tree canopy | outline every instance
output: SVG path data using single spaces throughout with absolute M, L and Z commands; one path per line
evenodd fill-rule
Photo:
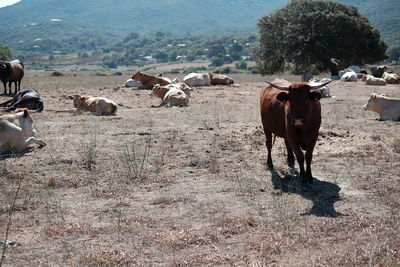
M 320 70 L 329 68 L 330 58 L 336 58 L 342 68 L 353 64 L 362 65 L 379 61 L 386 58 L 385 52 L 388 46 L 380 39 L 380 34 L 370 23 L 367 18 L 361 15 L 356 7 L 346 5 L 331 1 L 315 0 L 293 0 L 286 6 L 269 15 L 262 17 L 258 23 L 260 43 L 254 52 L 262 74 L 270 74 L 284 70 L 286 64 L 293 63 L 296 69 L 311 69 L 316 66 Z
M 1 40 L 0 42 L 0 60 L 5 61 L 9 60 L 11 57 L 11 51 L 8 46 L 4 45 L 3 46 Z

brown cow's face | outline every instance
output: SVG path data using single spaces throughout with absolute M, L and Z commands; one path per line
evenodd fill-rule
M 309 109 L 310 104 L 317 101 L 321 98 L 321 94 L 318 92 L 313 92 L 315 91 L 310 92 L 310 87 L 307 85 L 290 85 L 288 93 L 282 92 L 277 95 L 277 100 L 282 102 L 289 107 L 287 110 L 287 122 L 297 127 L 301 127 L 304 125 Z
M 132 77 L 132 79 L 140 81 L 140 79 L 142 75 L 142 73 L 140 72 L 135 73 Z

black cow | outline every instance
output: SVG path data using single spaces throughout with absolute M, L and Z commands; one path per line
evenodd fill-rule
M 40 112 L 42 111 L 44 107 L 43 105 L 43 101 L 40 95 L 36 90 L 32 89 L 26 89 L 17 93 L 12 99 L 0 104 L 0 106 L 6 106 L 11 104 L 11 106 L 4 111 L 8 112 L 16 110 L 18 108 L 26 108 L 34 112 Z

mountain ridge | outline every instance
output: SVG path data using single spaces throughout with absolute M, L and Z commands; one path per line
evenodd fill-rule
M 159 31 L 177 34 L 198 34 L 219 35 L 235 33 L 256 33 L 258 19 L 287 4 L 289 0 L 274 0 L 266 2 L 258 0 L 204 0 L 200 2 L 196 0 L 137 0 L 133 2 L 129 0 L 114 0 L 111 5 L 109 0 L 88 0 L 84 1 L 74 0 L 23 0 L 13 5 L 5 7 L 0 9 L 0 24 L 5 25 L 11 25 L 6 29 L 0 30 L 0 35 L 5 44 L 15 44 L 21 41 L 28 41 L 34 35 L 38 38 L 62 38 L 66 36 L 72 36 L 78 31 L 83 34 L 91 32 L 101 35 L 110 40 L 126 36 L 129 32 L 136 32 L 140 34 L 151 34 Z M 360 13 L 367 17 L 380 32 L 384 40 L 390 44 L 399 43 L 400 35 L 397 30 L 400 25 L 400 18 L 396 18 L 395 13 L 400 14 L 400 7 L 395 0 L 385 0 L 378 2 L 370 0 L 343 0 L 338 2 L 353 5 L 359 8 Z M 48 29 L 48 33 L 35 26 L 39 24 Z M 56 30 L 50 29 L 58 22 Z M 56 19 L 61 21 L 50 21 Z

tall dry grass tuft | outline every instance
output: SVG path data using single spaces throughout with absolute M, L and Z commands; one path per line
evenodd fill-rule
M 95 164 L 96 164 L 96 160 L 99 149 L 98 148 L 96 135 L 91 135 L 91 137 L 89 141 L 82 146 L 80 152 L 82 160 L 84 165 L 87 169 L 91 170 L 93 169 Z
M 121 158 L 124 168 L 123 173 L 128 179 L 132 180 L 143 181 L 147 179 L 149 157 L 151 149 L 151 138 L 152 136 L 150 132 L 143 148 L 138 147 L 134 141 L 130 144 L 124 143 Z

